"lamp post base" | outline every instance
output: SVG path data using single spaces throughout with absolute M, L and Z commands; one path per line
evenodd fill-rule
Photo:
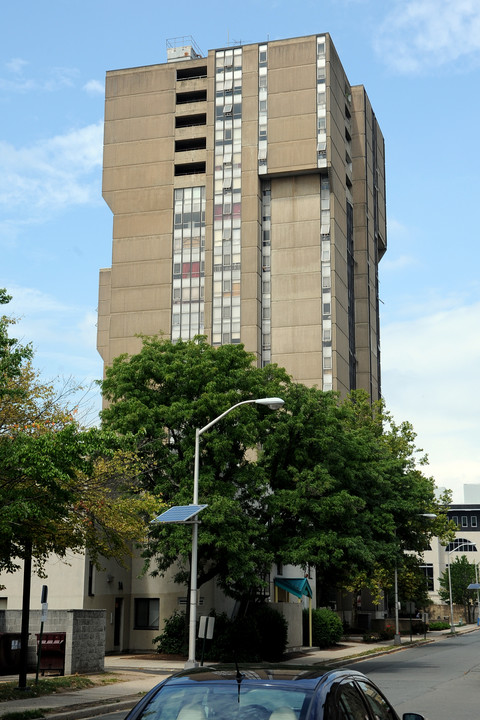
M 394 645 L 401 645 L 401 635 L 399 634 L 395 634 L 394 637 Z

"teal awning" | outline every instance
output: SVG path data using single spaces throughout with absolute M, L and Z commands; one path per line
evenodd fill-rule
M 274 580 L 274 585 L 300 598 L 304 595 L 312 599 L 313 595 L 312 590 L 307 578 L 292 578 L 276 577 Z

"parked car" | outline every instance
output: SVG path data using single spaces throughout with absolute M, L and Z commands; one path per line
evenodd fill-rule
M 283 666 L 235 668 L 223 666 L 194 668 L 172 675 L 152 689 L 129 713 L 126 720 L 399 720 L 399 716 L 379 689 L 362 673 L 352 670 L 328 670 L 303 666 L 281 665 Z M 405 713 L 402 720 L 425 720 L 422 716 L 415 713 Z

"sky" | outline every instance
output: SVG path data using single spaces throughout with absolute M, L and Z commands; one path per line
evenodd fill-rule
M 111 266 L 112 215 L 101 195 L 105 71 L 166 62 L 166 40 L 191 35 L 205 55 L 211 48 L 329 32 L 351 84 L 364 84 L 384 135 L 386 146 L 388 251 L 380 264 L 382 395 L 396 422 L 409 421 L 417 432 L 417 445 L 430 457 L 428 470 L 440 487 L 451 488 L 454 502 L 463 502 L 463 484 L 480 483 L 480 276 L 479 224 L 475 209 L 479 203 L 480 33 L 480 0 L 305 0 L 298 4 L 288 0 L 243 1 L 238 3 L 152 0 L 27 0 L 3 4 L 0 36 L 0 284 L 14 297 L 7 310 L 18 318 L 13 335 L 35 346 L 35 365 L 45 379 L 70 378 L 87 385 L 102 376 L 102 362 L 96 350 L 96 321 L 99 268 Z M 98 392 L 90 395 L 94 416 L 100 407 Z

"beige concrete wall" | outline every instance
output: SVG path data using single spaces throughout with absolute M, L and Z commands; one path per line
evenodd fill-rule
M 287 172 L 304 172 L 308 169 L 316 170 L 316 36 L 269 43 L 268 50 L 268 167 L 269 173 Z
M 272 220 L 271 238 L 272 294 L 271 298 L 272 312 L 272 361 L 285 368 L 296 380 L 311 385 L 321 385 L 321 307 L 320 246 L 319 242 L 320 226 L 320 184 L 318 175 L 305 175 L 272 180 L 271 212 Z

